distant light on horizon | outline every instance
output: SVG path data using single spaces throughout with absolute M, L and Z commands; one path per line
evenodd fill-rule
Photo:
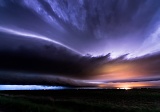
M 0 90 L 58 90 L 65 89 L 65 87 L 61 86 L 50 86 L 36 85 L 0 85 Z
M 127 87 L 121 87 L 116 89 L 123 89 L 128 90 L 133 88 Z

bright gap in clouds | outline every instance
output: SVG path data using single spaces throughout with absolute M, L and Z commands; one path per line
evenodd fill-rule
M 65 89 L 65 87 L 61 86 L 49 86 L 35 85 L 0 85 L 0 90 L 58 90 Z
M 126 55 L 126 59 L 130 59 L 143 56 L 148 54 L 152 54 L 158 52 L 160 52 L 160 23 L 157 28 L 156 28 L 147 36 L 146 37 L 146 38 L 142 44 L 138 49 L 130 51 L 127 51 L 125 48 L 120 50 L 116 50 L 109 52 L 112 54 L 110 55 L 111 59 L 119 58 L 117 57 L 121 56 L 125 54 L 127 54 L 129 55 Z M 97 56 L 100 54 L 92 53 L 96 56 Z M 128 47 L 130 47 L 129 45 Z

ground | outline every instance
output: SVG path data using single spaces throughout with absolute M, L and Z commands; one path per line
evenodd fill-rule
M 19 111 L 28 112 L 77 112 L 107 112 L 105 111 L 112 112 L 160 112 L 160 90 L 158 89 L 142 89 L 124 90 L 103 89 L 105 90 L 98 89 L 96 90 L 77 89 L 79 90 L 76 89 L 72 90 L 52 90 L 30 91 L 0 91 L 0 111 L 5 112 L 15 112 Z

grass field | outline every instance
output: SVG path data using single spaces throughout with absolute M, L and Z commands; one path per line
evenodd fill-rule
M 5 112 L 160 112 L 160 90 L 158 89 L 144 89 L 122 90 L 114 90 L 110 89 L 102 90 L 90 90 L 80 89 L 78 90 L 58 90 L 54 91 L 50 90 L 25 91 L 0 91 L 0 111 Z

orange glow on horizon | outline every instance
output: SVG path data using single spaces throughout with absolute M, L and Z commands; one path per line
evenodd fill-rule
M 107 64 L 100 67 L 94 70 L 93 70 L 92 74 L 95 74 L 94 78 L 96 79 L 100 79 L 115 80 L 123 80 L 137 78 L 144 76 L 142 75 L 145 74 L 142 68 L 140 68 L 137 66 L 133 64 L 129 63 L 119 63 L 117 64 Z M 100 75 L 97 75 L 98 74 Z
M 149 82 L 132 82 L 118 83 L 103 83 L 98 85 L 98 87 L 103 88 L 112 88 L 121 89 L 125 89 L 128 90 L 126 89 L 138 88 L 142 88 L 155 87 L 159 87 L 160 83 L 160 81 L 153 81 Z
M 135 59 L 136 60 L 124 60 L 109 62 L 101 65 L 94 69 L 91 69 L 87 72 L 92 75 L 91 76 L 92 80 L 99 80 L 103 82 L 100 84 L 96 84 L 100 87 L 105 88 L 121 88 L 125 89 L 134 88 L 141 88 L 156 87 L 160 87 L 160 81 L 143 81 L 144 79 L 149 80 L 149 79 L 153 80 L 157 78 L 160 78 L 159 73 L 160 73 L 158 69 L 157 71 L 157 68 L 151 67 L 149 66 L 148 62 L 144 61 L 140 61 Z M 133 82 L 136 81 L 138 82 Z

